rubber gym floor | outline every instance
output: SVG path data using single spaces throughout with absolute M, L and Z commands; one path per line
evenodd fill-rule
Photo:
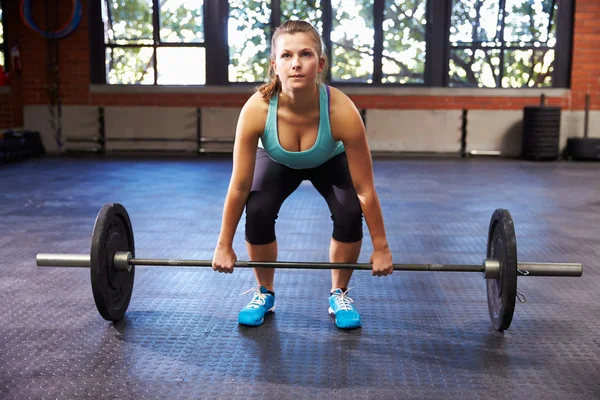
M 326 270 L 278 270 L 275 282 L 277 311 L 259 328 L 244 328 L 237 324 L 237 313 L 251 298 L 240 294 L 255 285 L 251 269 L 238 269 L 231 275 L 219 274 L 208 268 L 136 267 L 133 296 L 124 319 L 114 324 L 98 315 L 92 295 L 89 272 L 81 268 L 38 268 L 35 263 L 36 252 L 89 254 L 94 219 L 105 202 L 123 203 L 132 219 L 137 257 L 210 259 L 218 236 L 223 203 L 231 171 L 231 161 L 222 157 L 179 158 L 50 156 L 1 166 L 0 174 L 0 399 L 88 399 L 92 398 L 205 399 L 589 399 L 600 398 L 600 174 L 598 163 L 539 162 L 485 158 L 375 158 L 375 178 L 395 263 L 480 264 L 485 256 L 489 220 L 495 208 L 507 208 L 514 218 L 519 261 L 582 262 L 583 278 L 519 277 L 518 288 L 527 301 L 517 304 L 511 327 L 502 333 L 493 329 L 489 320 L 484 277 L 479 273 L 433 272 L 396 272 L 385 278 L 372 277 L 368 271 L 355 271 L 350 292 L 363 319 L 362 329 L 341 332 L 327 313 L 330 273 Z M 309 183 L 303 184 L 284 204 L 276 224 L 281 261 L 327 261 L 332 222 L 325 202 Z M 243 217 L 234 244 L 239 260 L 246 260 Z M 368 262 L 372 247 L 366 226 L 361 262 Z

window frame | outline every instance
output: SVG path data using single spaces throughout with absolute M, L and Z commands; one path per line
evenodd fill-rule
M 373 76 L 373 83 L 334 81 L 334 85 L 342 87 L 441 87 L 453 90 L 468 89 L 468 86 L 449 86 L 449 59 L 452 46 L 449 40 L 452 0 L 426 0 L 426 57 L 423 83 L 382 83 L 383 24 L 385 0 L 373 0 L 374 23 Z M 229 82 L 228 74 L 229 66 L 229 51 L 227 34 L 229 13 L 229 0 L 204 0 L 204 44 L 193 44 L 194 47 L 204 47 L 206 52 L 206 82 L 204 86 L 243 86 L 254 85 L 261 82 Z M 546 89 L 570 87 L 574 9 L 574 0 L 558 0 L 559 5 L 556 20 L 555 68 L 552 77 L 552 86 Z M 104 43 L 104 31 L 100 1 L 91 1 L 90 8 L 89 38 L 90 42 L 90 71 L 92 84 L 106 84 L 105 61 L 106 48 L 112 46 Z M 327 57 L 331 60 L 331 51 L 332 9 L 331 0 L 322 0 L 323 40 L 326 46 Z M 281 0 L 271 0 L 271 14 L 270 23 L 271 33 L 280 23 L 281 13 L 280 8 Z M 158 0 L 153 0 L 153 23 L 158 27 Z M 156 40 L 152 47 L 169 46 L 183 47 L 190 44 L 179 43 L 157 44 Z M 154 84 L 140 86 L 170 86 L 156 84 L 157 71 Z M 510 88 L 522 90 L 541 89 L 537 87 L 531 88 Z M 507 88 L 498 87 L 485 89 L 507 90 Z M 327 80 L 331 82 L 331 73 L 328 72 Z M 154 57 L 155 69 L 157 61 Z M 155 29 L 155 39 L 158 34 Z

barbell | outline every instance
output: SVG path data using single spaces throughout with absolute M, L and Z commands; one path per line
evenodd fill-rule
M 96 306 L 101 316 L 108 321 L 117 321 L 123 318 L 128 307 L 132 295 L 135 270 L 135 266 L 212 267 L 212 260 L 151 259 L 135 258 L 134 236 L 130 219 L 125 207 L 118 203 L 108 203 L 102 207 L 96 218 L 93 230 L 90 254 L 58 254 L 40 253 L 36 255 L 36 262 L 38 267 L 75 267 L 90 268 L 92 291 Z M 506 209 L 496 209 L 492 215 L 489 227 L 486 257 L 480 265 L 472 264 L 393 264 L 394 270 L 405 271 L 466 272 L 481 272 L 486 280 L 489 315 L 493 326 L 497 330 L 502 331 L 509 328 L 513 317 L 517 294 L 517 276 L 543 276 L 582 277 L 582 265 L 578 263 L 559 263 L 517 262 L 517 248 L 513 219 Z M 366 263 L 275 262 L 257 262 L 239 261 L 234 264 L 236 268 L 338 269 L 371 270 L 373 265 Z

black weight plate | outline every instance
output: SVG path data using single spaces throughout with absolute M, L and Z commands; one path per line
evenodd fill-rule
M 565 153 L 568 159 L 579 160 L 600 160 L 600 138 L 567 138 L 567 144 Z
M 129 251 L 135 257 L 134 238 L 130 219 L 126 210 L 120 203 L 110 203 L 103 206 L 96 219 L 93 232 L 91 251 L 91 279 L 93 295 L 98 311 L 104 319 L 111 321 L 118 321 L 123 317 L 128 307 L 132 295 L 135 269 L 132 265 L 130 271 L 116 271 L 114 267 L 114 256 L 117 251 Z
M 500 276 L 496 279 L 486 279 L 488 305 L 490 317 L 492 324 L 496 330 L 502 331 L 509 328 L 513 317 L 516 300 L 517 286 L 517 255 L 516 238 L 513 221 L 509 211 L 502 209 L 497 209 L 493 214 L 490 223 L 487 247 L 487 258 L 499 261 L 500 267 Z

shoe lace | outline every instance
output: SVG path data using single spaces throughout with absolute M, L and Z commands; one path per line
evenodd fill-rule
M 352 304 L 353 303 L 353 299 L 348 296 L 347 293 L 353 288 L 348 288 L 347 290 L 339 293 L 332 293 L 335 297 L 335 301 L 338 306 L 341 310 L 351 310 L 354 308 Z
M 240 294 L 242 295 L 249 294 L 247 293 L 255 292 L 253 298 L 247 306 L 249 308 L 260 308 L 260 307 L 265 305 L 267 294 L 263 293 L 260 291 L 260 287 L 258 286 L 259 287 L 254 287 Z

